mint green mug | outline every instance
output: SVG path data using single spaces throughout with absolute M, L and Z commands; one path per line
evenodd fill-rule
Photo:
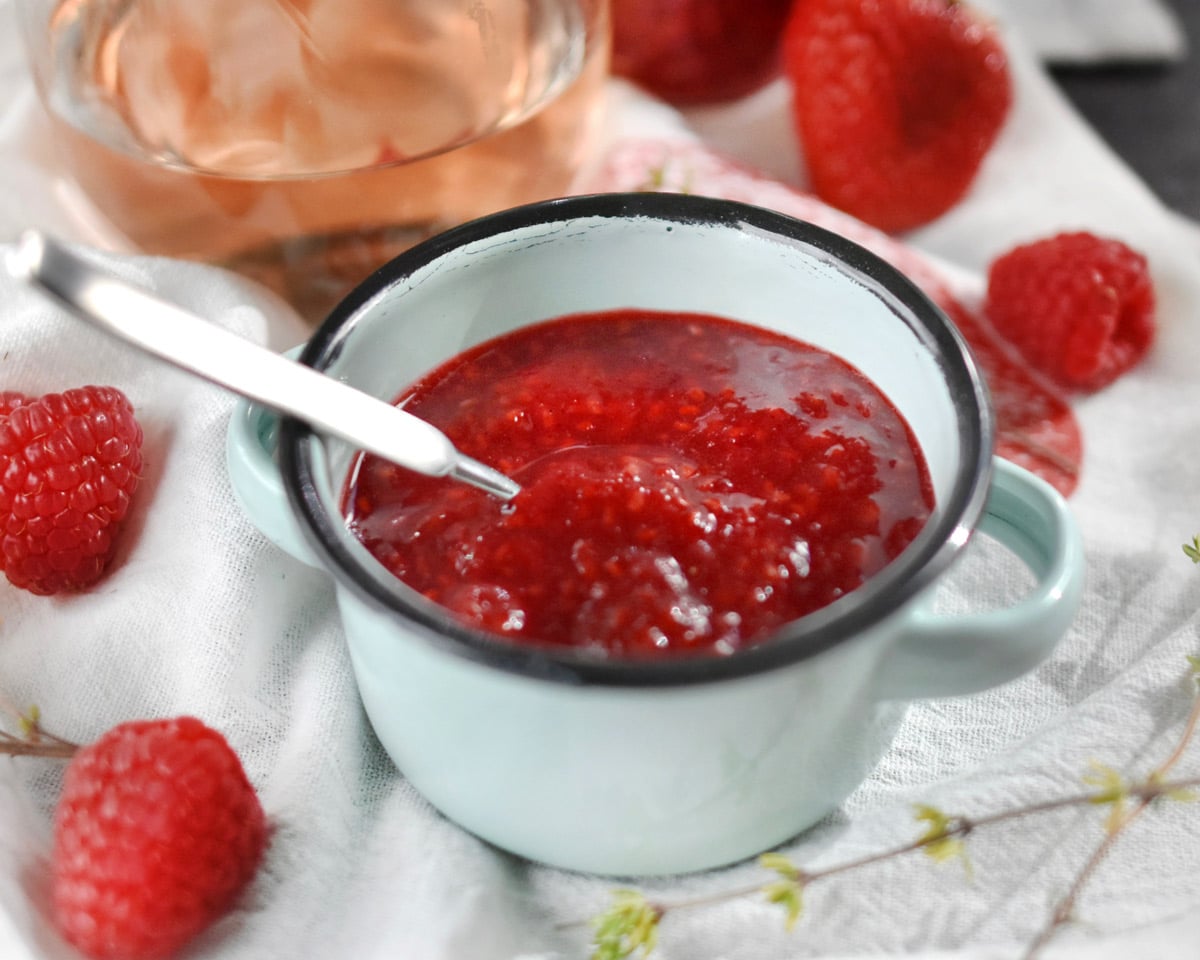
M 614 875 L 672 874 L 724 865 L 777 846 L 831 812 L 869 772 L 889 745 L 906 703 L 915 698 L 968 694 L 1010 681 L 1041 663 L 1068 628 L 1080 601 L 1084 560 L 1078 530 L 1061 496 L 1034 475 L 991 455 L 993 425 L 985 387 L 961 338 L 947 319 L 903 275 L 855 244 L 808 224 L 758 208 L 698 197 L 648 194 L 571 198 L 506 211 L 449 231 L 405 253 L 368 279 L 338 307 L 303 349 L 301 361 L 388 401 L 446 358 L 517 327 L 567 314 L 635 307 L 716 314 L 775 330 L 838 354 L 871 378 L 906 418 L 927 459 L 938 506 L 920 534 L 896 560 L 848 595 L 730 656 L 627 663 L 524 647 L 469 628 L 391 576 L 347 530 L 338 502 L 354 449 L 243 402 L 230 422 L 227 459 L 234 488 L 249 518 L 284 550 L 331 573 L 361 699 L 381 742 L 403 775 L 446 816 L 502 849 L 558 867 Z M 936 588 L 970 539 L 981 532 L 1014 551 L 1037 579 L 1033 591 L 1006 609 L 955 617 L 932 612 Z

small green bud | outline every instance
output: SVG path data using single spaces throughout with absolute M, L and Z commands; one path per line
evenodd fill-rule
M 937 862 L 943 862 L 960 857 L 969 876 L 972 871 L 971 864 L 966 852 L 966 845 L 962 838 L 954 835 L 962 829 L 960 821 L 949 816 L 936 807 L 924 804 L 916 804 L 915 815 L 918 821 L 929 825 L 918 840 L 923 846 L 925 853 Z
M 1098 805 L 1110 805 L 1111 809 L 1106 822 L 1106 830 L 1111 834 L 1119 830 L 1124 820 L 1126 802 L 1129 797 L 1129 788 L 1121 774 L 1109 766 L 1093 761 L 1090 765 L 1092 772 L 1082 778 L 1086 785 L 1098 788 L 1096 793 L 1088 802 Z
M 642 958 L 648 957 L 657 943 L 657 926 L 663 911 L 648 901 L 640 892 L 628 889 L 618 889 L 613 892 L 613 901 L 609 909 L 592 920 L 594 930 L 592 960 L 626 960 L 640 949 Z
M 785 911 L 785 925 L 787 930 L 791 931 L 800 917 L 803 907 L 803 891 L 807 875 L 787 857 L 777 852 L 770 852 L 759 856 L 759 862 L 761 866 L 779 875 L 780 879 L 765 885 L 762 889 L 768 902 L 781 905 Z

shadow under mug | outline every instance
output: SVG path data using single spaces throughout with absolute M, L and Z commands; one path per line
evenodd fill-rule
M 229 467 L 235 492 L 251 521 L 284 550 L 331 573 L 361 700 L 383 746 L 414 787 L 454 822 L 504 849 L 553 866 L 612 875 L 651 875 L 706 869 L 746 858 L 784 842 L 835 808 L 878 763 L 910 699 L 973 693 L 1014 679 L 1044 659 L 1068 628 L 1079 604 L 1084 564 L 1079 534 L 1063 499 L 1039 478 L 991 455 L 993 426 L 986 388 L 958 331 L 916 287 L 882 260 L 841 237 L 783 215 L 735 203 L 682 195 L 616 194 L 537 203 L 473 221 L 408 251 L 374 274 L 338 306 L 303 349 L 301 361 L 390 402 L 415 379 L 457 353 L 515 328 L 566 314 L 631 307 L 715 314 L 784 333 L 843 357 L 874 381 L 908 421 L 927 459 L 938 505 L 923 531 L 898 558 L 850 594 L 734 655 L 649 662 L 608 661 L 580 652 L 510 644 L 464 625 L 389 574 L 347 530 L 338 504 L 354 449 L 247 403 L 238 404 L 227 435 Z M 1018 555 L 1037 580 L 1031 592 L 1005 609 L 946 617 L 931 610 L 937 584 L 976 531 L 989 535 Z

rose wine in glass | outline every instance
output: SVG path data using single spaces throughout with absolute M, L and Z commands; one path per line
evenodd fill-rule
M 521 203 L 566 192 L 596 129 L 608 56 L 607 0 L 41 0 L 23 0 L 23 26 L 64 165 L 103 217 L 133 246 L 146 252 L 218 263 L 263 281 L 313 320 L 382 262 L 414 243 L 455 223 Z

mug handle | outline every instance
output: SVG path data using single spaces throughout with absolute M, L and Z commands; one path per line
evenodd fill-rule
M 1046 658 L 1070 626 L 1081 602 L 1084 573 L 1083 542 L 1073 517 L 1062 496 L 1046 482 L 1013 463 L 995 457 L 993 482 L 978 530 L 1007 547 L 1028 566 L 1038 580 L 1032 593 L 1008 609 L 945 617 L 926 609 L 915 610 L 880 667 L 878 699 L 910 699 L 970 694 L 1005 683 L 1033 669 Z
M 297 559 L 319 569 L 321 565 L 309 546 L 292 511 L 275 456 L 279 423 L 278 415 L 266 408 L 245 400 L 237 400 L 226 434 L 226 457 L 228 474 L 235 497 L 247 518 L 273 543 Z

